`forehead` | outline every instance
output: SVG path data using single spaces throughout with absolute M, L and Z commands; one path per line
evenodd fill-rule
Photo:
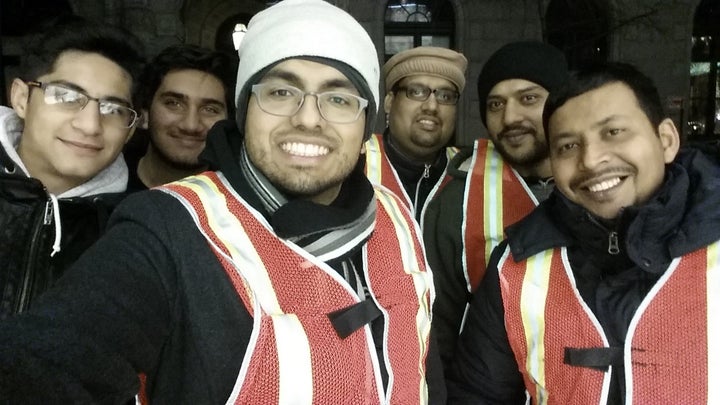
M 263 77 L 261 81 L 274 80 L 286 81 L 307 90 L 326 88 L 343 88 L 355 90 L 355 87 L 347 77 L 339 70 L 331 66 L 321 63 L 313 61 L 301 59 L 289 59 L 279 63 L 269 70 Z
M 422 74 L 414 75 L 407 76 L 403 78 L 399 81 L 399 86 L 417 85 L 421 85 L 426 86 L 432 88 L 445 88 L 450 89 L 457 90 L 456 86 L 452 82 L 447 79 L 440 77 Z
M 540 91 L 547 93 L 547 90 L 540 85 L 534 82 L 523 79 L 508 79 L 499 82 L 493 86 L 488 95 L 488 98 L 493 97 L 509 97 L 515 94 L 529 90 Z
M 207 72 L 193 69 L 180 69 L 170 71 L 164 76 L 156 94 L 167 92 L 178 93 L 189 97 L 208 98 L 212 98 L 222 101 L 225 97 L 225 90 L 221 81 L 215 76 Z
M 121 66 L 109 59 L 97 53 L 70 50 L 60 54 L 54 63 L 52 71 L 39 77 L 38 80 L 47 82 L 54 81 L 65 81 L 70 82 L 80 87 L 95 97 L 117 97 L 130 100 L 132 84 L 132 77 Z
M 569 99 L 552 114 L 549 121 L 550 136 L 559 132 L 578 130 L 582 127 L 598 127 L 604 123 L 609 122 L 632 120 L 640 120 L 649 124 L 649 119 L 641 108 L 633 91 L 626 84 L 619 82 L 612 82 L 578 95 Z

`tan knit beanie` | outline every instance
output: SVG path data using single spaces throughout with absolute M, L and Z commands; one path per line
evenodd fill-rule
M 383 66 L 382 73 L 385 80 L 385 89 L 388 93 L 398 81 L 407 76 L 422 74 L 444 78 L 455 84 L 459 92 L 463 91 L 465 84 L 465 73 L 467 65 L 467 59 L 460 53 L 446 48 L 438 47 L 422 46 L 397 53 Z

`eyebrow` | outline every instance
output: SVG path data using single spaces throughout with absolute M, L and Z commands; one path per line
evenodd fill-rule
M 512 91 L 511 94 L 513 95 L 525 93 L 530 91 L 534 91 L 538 89 L 542 89 L 542 86 L 538 85 L 531 85 L 526 87 Z M 505 98 L 504 96 L 496 94 L 489 94 L 487 98 L 488 99 L 492 99 L 497 98 L 501 99 Z
M 158 94 L 159 97 L 172 97 L 184 100 L 188 100 L 190 97 L 185 94 L 173 91 L 165 91 Z M 225 102 L 214 98 L 200 98 L 200 104 L 212 104 L 220 106 L 225 108 Z
M 71 89 L 85 94 L 89 96 L 88 91 L 82 87 L 74 83 L 68 81 L 62 80 L 56 80 L 47 83 L 60 84 Z M 105 97 L 97 97 L 100 101 L 107 102 L 111 102 L 123 105 L 130 108 L 132 105 L 129 101 L 120 97 L 114 96 L 107 96 Z
M 424 87 L 428 88 L 432 90 L 436 89 L 451 90 L 456 91 L 457 93 L 457 89 L 455 85 L 451 83 L 449 85 L 445 84 L 434 87 L 426 85 L 423 83 L 415 81 L 411 79 L 398 87 L 404 87 L 415 86 Z
M 622 119 L 624 117 L 619 114 L 613 114 L 598 121 L 590 125 L 592 129 L 600 128 L 618 119 Z M 561 140 L 562 139 L 575 136 L 574 132 L 563 132 L 553 136 L 552 137 L 551 141 Z
M 289 71 L 279 69 L 277 70 L 272 70 L 265 75 L 261 81 L 263 82 L 267 79 L 279 79 L 284 80 L 297 87 L 302 87 L 303 83 L 299 76 Z M 321 83 L 320 90 L 329 89 L 345 89 L 353 91 L 358 91 L 348 78 L 332 78 L 334 79 L 327 80 Z

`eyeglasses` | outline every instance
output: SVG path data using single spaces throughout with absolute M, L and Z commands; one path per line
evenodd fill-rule
M 137 119 L 138 115 L 136 111 L 128 107 L 115 102 L 92 97 L 82 91 L 57 83 L 46 83 L 35 81 L 25 81 L 28 86 L 39 88 L 43 90 L 45 104 L 57 106 L 67 111 L 76 113 L 85 108 L 89 101 L 96 101 L 99 106 L 99 111 L 103 122 L 110 126 L 122 128 L 129 128 L 133 126 Z
M 310 95 L 315 96 L 318 109 L 322 118 L 329 122 L 341 124 L 355 122 L 368 104 L 368 100 L 352 94 L 341 92 L 307 92 L 286 84 L 270 83 L 253 84 L 251 92 L 256 96 L 259 107 L 268 114 L 279 116 L 291 116 L 297 113 L 303 105 L 306 96 Z
M 449 105 L 453 105 L 457 104 L 459 97 L 459 93 L 453 90 L 440 88 L 436 89 L 431 89 L 428 87 L 420 85 L 410 85 L 403 87 L 398 87 L 398 90 L 404 90 L 407 98 L 415 101 L 424 102 L 429 98 L 431 94 L 435 94 L 435 98 L 438 104 Z

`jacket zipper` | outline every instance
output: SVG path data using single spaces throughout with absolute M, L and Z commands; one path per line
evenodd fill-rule
M 619 240 L 618 233 L 615 231 L 611 231 L 596 220 L 593 216 L 588 214 L 588 218 L 596 225 L 604 231 L 608 233 L 608 253 L 612 255 L 616 255 L 620 253 Z
M 428 179 L 430 177 L 430 173 L 431 165 L 427 164 L 425 164 L 423 173 L 416 186 L 416 191 L 413 203 L 413 212 L 414 212 L 422 208 L 423 207 L 418 207 L 419 196 L 420 194 L 420 189 L 424 179 Z
M 53 205 L 51 199 L 47 199 L 45 206 L 42 220 L 35 224 L 30 248 L 28 258 L 27 266 L 24 272 L 20 297 L 15 313 L 19 313 L 27 309 L 29 302 L 32 288 L 31 284 L 34 277 L 35 267 L 38 248 L 39 240 L 43 235 L 43 228 L 51 224 L 53 219 Z

